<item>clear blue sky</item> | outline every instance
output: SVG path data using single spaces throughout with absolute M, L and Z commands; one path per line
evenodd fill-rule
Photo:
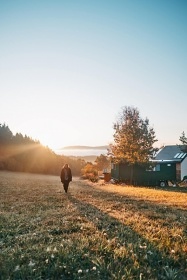
M 40 141 L 53 149 L 69 145 L 103 145 L 111 143 L 113 139 L 113 124 L 123 106 L 133 106 L 138 108 L 142 118 L 148 117 L 151 125 L 154 129 L 158 140 L 158 145 L 179 143 L 179 137 L 183 130 L 187 135 L 187 1 L 183 0 L 96 0 L 92 1 L 86 0 L 50 0 L 0 0 L 0 122 L 7 124 L 13 133 L 20 132 Z

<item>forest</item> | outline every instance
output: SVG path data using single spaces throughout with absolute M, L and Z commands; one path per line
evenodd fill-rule
M 15 136 L 6 124 L 0 124 L 0 170 L 4 170 L 13 171 L 34 173 L 47 174 L 58 175 L 63 165 L 67 162 L 71 167 L 73 175 L 78 177 L 81 173 L 81 169 L 87 164 L 84 160 L 77 158 L 73 159 L 69 157 L 61 155 L 58 155 L 52 151 L 49 147 L 43 146 L 38 140 L 34 140 L 30 137 L 26 135 L 22 135 L 21 133 L 16 133 Z

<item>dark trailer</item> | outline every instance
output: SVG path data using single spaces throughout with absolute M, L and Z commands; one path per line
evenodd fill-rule
M 111 178 L 115 180 L 123 182 L 127 184 L 131 183 L 134 185 L 160 186 L 166 186 L 170 181 L 173 185 L 181 181 L 187 174 L 187 153 L 182 150 L 178 145 L 173 145 L 171 146 L 166 146 L 161 149 L 157 154 L 154 160 L 150 161 L 148 168 L 144 166 L 138 165 L 131 166 L 127 164 L 122 163 L 116 164 L 112 164 L 111 173 Z M 131 174 L 133 174 L 132 177 L 132 182 L 131 179 Z

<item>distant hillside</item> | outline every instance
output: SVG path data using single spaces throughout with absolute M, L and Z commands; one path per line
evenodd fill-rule
M 83 159 L 87 162 L 91 162 L 94 163 L 97 157 L 98 156 L 91 155 L 90 156 L 86 156 L 80 157 Z
M 90 155 L 88 156 L 69 156 L 70 158 L 75 159 L 82 159 L 86 161 L 86 162 L 90 162 L 94 163 L 97 157 L 96 155 Z
M 56 150 L 56 153 L 61 155 L 70 156 L 77 156 L 82 158 L 86 156 L 94 156 L 96 157 L 101 155 L 102 154 L 107 154 L 107 152 L 108 146 L 81 146 L 75 145 L 77 146 L 68 146 L 61 148 L 63 149 Z
M 67 146 L 60 149 L 61 150 L 103 150 L 108 149 L 108 146 L 104 145 L 106 146 L 84 146 L 79 145 L 75 146 Z

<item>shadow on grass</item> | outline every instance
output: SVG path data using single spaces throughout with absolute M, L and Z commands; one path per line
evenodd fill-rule
M 69 200 L 74 204 L 75 204 L 81 215 L 86 217 L 89 221 L 93 223 L 97 230 L 106 237 L 110 243 L 111 240 L 115 240 L 114 245 L 113 243 L 115 254 L 114 251 L 112 257 L 116 260 L 116 249 L 118 253 L 124 249 L 127 251 L 125 256 L 122 254 L 119 258 L 120 265 L 129 266 L 133 266 L 136 264 L 136 271 L 135 275 L 140 274 L 139 275 L 143 274 L 144 279 L 186 279 L 185 270 L 185 263 L 177 261 L 165 252 L 161 252 L 158 248 L 141 234 L 140 234 L 135 231 L 129 226 L 125 225 L 117 219 L 102 211 L 96 207 L 91 204 L 69 195 Z M 103 194 L 99 193 L 101 199 L 106 200 L 106 195 L 103 191 Z M 108 260 L 106 254 L 102 256 L 107 264 Z M 167 278 L 168 273 L 173 273 L 172 278 Z M 119 268 L 116 262 L 116 270 L 120 269 Z M 109 195 L 107 192 L 107 199 Z M 114 198 L 117 198 L 116 194 Z M 132 279 L 138 279 L 137 277 Z M 135 269 L 134 266 L 132 270 Z M 178 278 L 174 278 L 175 276 Z M 111 198 L 112 200 L 112 193 Z
M 183 193 L 187 193 L 187 187 L 177 186 L 176 187 L 168 186 L 163 187 L 157 186 L 159 187 L 151 186 L 136 186 L 134 187 L 145 188 L 150 189 L 161 190 L 171 192 Z
M 160 218 L 162 219 L 164 215 L 175 213 L 176 219 L 177 222 L 182 222 L 181 220 L 181 216 L 184 217 L 184 225 L 186 225 L 187 223 L 187 204 L 186 206 L 186 210 L 178 207 L 174 205 L 173 206 L 162 203 L 153 202 L 142 199 L 132 195 L 120 194 L 120 195 L 116 192 L 109 192 L 102 189 L 102 190 L 98 189 L 94 187 L 90 186 L 89 187 L 85 185 L 85 190 L 92 190 L 92 197 L 98 199 L 100 199 L 104 201 L 112 202 L 116 202 L 120 203 L 125 206 L 125 209 L 129 210 L 138 211 L 142 213 L 150 219 L 155 219 L 155 213 L 160 214 Z M 151 218 L 149 211 L 146 210 L 152 209 L 153 217 Z M 170 226 L 172 226 L 171 223 Z M 185 229 L 186 231 L 186 226 Z

